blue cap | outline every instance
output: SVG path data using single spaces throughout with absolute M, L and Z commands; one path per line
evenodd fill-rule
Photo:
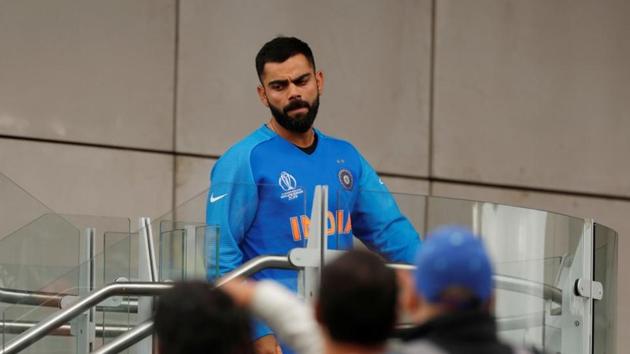
M 467 228 L 456 226 L 443 226 L 428 234 L 416 258 L 416 264 L 418 268 L 415 273 L 416 289 L 426 300 L 432 303 L 439 302 L 442 292 L 451 287 L 457 287 L 468 289 L 482 301 L 488 300 L 492 293 L 493 286 L 491 262 L 481 240 Z

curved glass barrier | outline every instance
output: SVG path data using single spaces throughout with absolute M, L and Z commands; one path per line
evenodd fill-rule
M 616 265 L 616 233 L 593 224 L 592 220 L 577 218 L 549 212 L 492 203 L 393 193 L 397 205 L 392 205 L 388 192 L 362 190 L 356 195 L 351 191 L 338 189 L 334 198 L 336 206 L 329 211 L 334 215 L 336 210 L 348 210 L 358 201 L 380 206 L 390 211 L 398 207 L 422 236 L 439 225 L 452 224 L 467 226 L 482 237 L 493 260 L 495 273 L 496 314 L 501 338 L 509 342 L 521 345 L 531 345 L 556 353 L 589 353 L 591 348 L 603 353 L 614 344 L 614 316 Z M 604 284 L 604 302 L 576 294 L 574 290 L 578 278 L 588 284 L 593 280 Z M 352 213 L 352 223 L 360 222 L 354 216 L 368 219 L 369 215 Z M 360 245 L 362 236 L 358 234 L 356 243 Z M 591 342 L 591 332 L 595 336 Z
M 492 203 L 363 190 L 351 191 L 341 185 L 328 190 L 327 207 L 320 230 L 327 235 L 328 248 L 347 249 L 361 244 L 362 217 L 379 217 L 398 208 L 409 220 L 421 236 L 439 225 L 456 224 L 467 226 L 483 237 L 495 265 L 496 313 L 501 337 L 513 343 L 532 345 L 557 353 L 604 353 L 614 351 L 617 236 L 615 232 L 592 221 L 553 213 Z M 267 185 L 219 184 L 181 204 L 172 211 L 147 223 L 133 224 L 96 218 L 59 216 L 30 229 L 60 230 L 75 243 L 66 247 L 77 251 L 63 253 L 73 261 L 60 268 L 38 281 L 5 282 L 28 289 L 80 295 L 83 263 L 79 258 L 85 229 L 94 228 L 100 232 L 94 266 L 100 280 L 94 283 L 97 287 L 119 279 L 148 280 L 213 279 L 232 267 L 218 261 L 230 255 L 230 240 L 248 232 L 254 239 L 241 244 L 248 253 L 255 247 L 263 254 L 285 255 L 293 248 L 306 246 L 315 227 L 311 212 L 315 194 L 288 179 Z M 101 305 L 96 314 L 98 323 L 113 330 L 133 326 L 147 317 L 146 308 L 139 299 L 127 298 Z M 15 304 L 2 315 L 8 320 L 34 321 L 49 313 L 43 308 L 26 310 Z M 596 301 L 584 293 L 575 293 L 577 279 L 589 284 L 594 280 L 603 286 L 603 297 Z M 377 211 L 370 216 L 355 203 L 365 203 Z M 10 236 L 2 249 L 38 248 L 10 244 Z M 147 235 L 151 235 L 155 255 L 147 254 Z M 218 219 L 229 218 L 229 229 L 220 229 Z M 150 340 L 132 347 L 129 352 L 136 352 L 139 346 L 150 346 Z M 97 344 L 106 342 L 110 335 L 98 336 Z M 289 235 L 290 241 L 277 239 L 281 235 Z M 26 263 L 24 257 L 13 261 L 17 264 Z M 27 240 L 28 236 L 14 236 L 16 240 Z M 5 333 L 5 341 L 13 334 Z

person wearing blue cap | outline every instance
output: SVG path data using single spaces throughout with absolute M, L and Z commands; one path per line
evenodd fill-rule
M 400 335 L 404 343 L 398 351 L 402 353 L 427 354 L 475 354 L 479 353 L 490 354 L 533 353 L 537 351 L 513 347 L 500 341 L 497 335 L 496 321 L 492 315 L 493 299 L 493 267 L 481 239 L 466 228 L 455 226 L 444 226 L 428 234 L 416 258 L 417 268 L 412 277 L 402 275 L 399 279 L 407 285 L 402 297 L 403 306 L 411 317 L 412 321 L 417 325 Z

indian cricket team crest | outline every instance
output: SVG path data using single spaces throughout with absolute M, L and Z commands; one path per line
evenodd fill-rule
M 278 184 L 283 191 L 281 194 L 281 199 L 285 199 L 290 200 L 296 199 L 299 195 L 303 193 L 303 188 L 298 188 L 296 179 L 292 175 L 285 171 L 282 171 L 278 180 Z
M 341 184 L 345 189 L 350 190 L 352 189 L 353 185 L 353 177 L 351 173 L 351 172 L 346 169 L 341 169 L 338 174 L 339 180 Z

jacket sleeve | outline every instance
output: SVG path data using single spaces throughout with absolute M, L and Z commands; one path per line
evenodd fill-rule
M 208 193 L 206 208 L 206 218 L 207 230 L 206 234 L 207 276 L 209 280 L 213 280 L 243 264 L 243 256 L 241 244 L 255 216 L 258 202 L 258 194 L 249 159 L 249 154 L 242 151 L 228 151 L 214 166 L 211 173 L 211 183 Z M 273 333 L 271 329 L 260 321 L 253 320 L 252 325 L 253 330 L 252 338 L 256 339 Z
M 385 256 L 389 261 L 409 263 L 413 263 L 415 256 L 421 245 L 421 240 L 418 234 L 407 218 L 401 213 L 395 200 L 375 171 L 360 154 L 361 170 L 358 183 L 358 196 L 352 211 L 353 232 L 368 248 Z
M 207 237 L 206 242 L 207 248 L 206 252 L 208 265 L 207 274 L 210 280 L 222 275 L 241 265 L 243 261 L 243 255 L 240 245 L 254 218 L 257 206 L 257 190 L 250 167 L 248 154 L 234 154 L 226 153 L 214 166 L 211 173 L 211 183 L 208 193 L 206 208 Z
M 295 350 L 295 354 L 320 354 L 324 352 L 322 335 L 314 316 L 312 308 L 298 299 L 294 294 L 272 281 L 267 280 L 257 283 L 256 288 L 251 306 L 252 313 L 262 319 L 272 328 L 279 339 Z

